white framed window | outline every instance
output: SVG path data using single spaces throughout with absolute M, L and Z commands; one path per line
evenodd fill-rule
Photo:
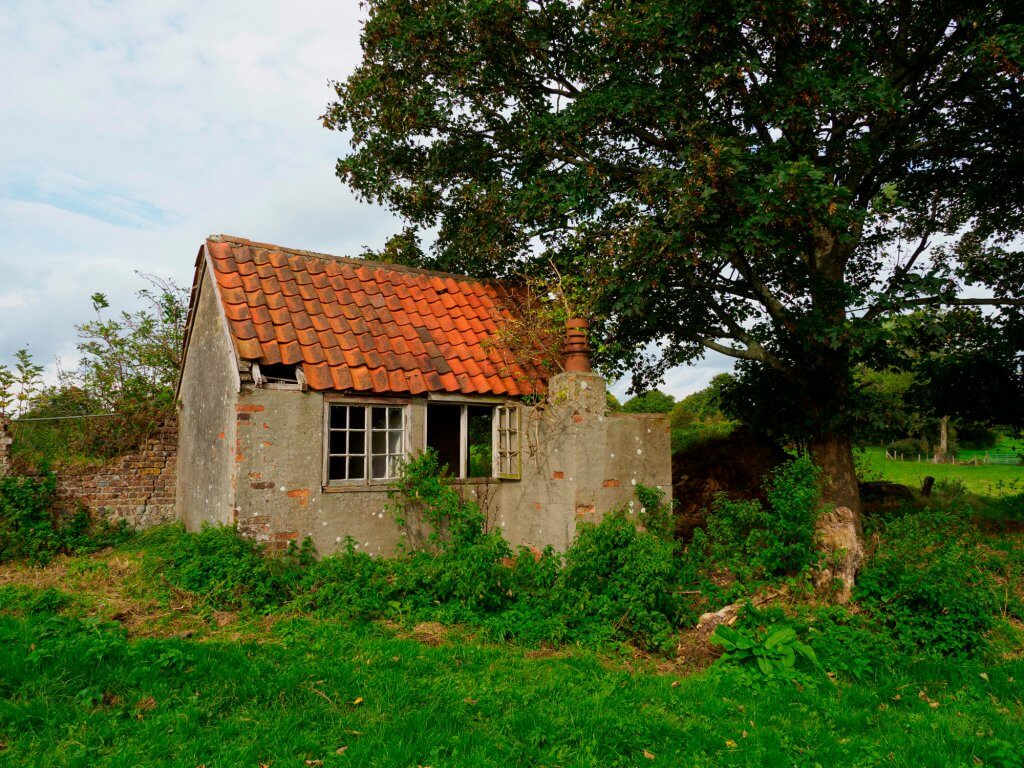
M 522 459 L 521 446 L 521 410 L 516 404 L 508 404 L 496 407 L 495 432 L 495 447 L 494 456 L 496 476 L 503 479 L 521 479 L 521 463 Z
M 397 478 L 401 463 L 406 454 L 406 433 L 407 407 L 400 405 L 328 401 L 326 405 L 325 430 L 325 485 L 383 482 Z
M 438 400 L 429 402 L 427 406 L 426 447 L 436 450 L 441 466 L 446 466 L 450 475 L 456 478 L 496 478 L 512 480 L 521 478 L 521 435 L 519 406 L 514 403 L 481 403 Z

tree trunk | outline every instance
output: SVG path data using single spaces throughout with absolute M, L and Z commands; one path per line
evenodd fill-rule
M 809 447 L 814 463 L 822 469 L 822 503 L 830 508 L 841 506 L 848 507 L 853 513 L 857 530 L 858 537 L 862 536 L 861 505 L 859 489 L 853 457 L 852 443 L 848 437 L 832 433 L 811 442 Z
M 830 432 L 810 444 L 810 450 L 814 461 L 822 469 L 822 511 L 816 522 L 819 546 L 825 557 L 825 561 L 816 578 L 817 588 L 831 591 L 837 603 L 845 603 L 850 600 L 857 571 L 863 558 L 863 531 L 861 517 L 861 503 L 851 443 L 848 437 Z
M 939 444 L 934 455 L 935 463 L 942 463 L 946 461 L 948 450 L 948 416 L 944 416 L 940 418 L 939 427 Z

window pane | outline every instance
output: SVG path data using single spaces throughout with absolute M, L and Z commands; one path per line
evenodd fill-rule
M 387 424 L 386 419 L 386 415 L 387 409 L 382 407 L 373 407 L 371 410 L 371 427 L 374 429 L 381 429 L 386 428 Z
M 344 431 L 332 431 L 329 434 L 329 454 L 340 454 L 346 452 L 346 444 L 345 440 L 346 434 Z
M 350 457 L 348 460 L 348 479 L 365 479 L 365 466 L 363 457 Z
M 402 461 L 402 456 L 397 456 L 393 455 L 388 457 L 388 472 L 387 476 L 391 478 L 398 477 Z
M 330 457 L 328 463 L 328 480 L 342 480 L 346 479 L 346 471 L 345 473 L 346 461 L 344 458 L 334 457 Z
M 388 432 L 388 453 L 397 454 L 401 452 L 402 444 L 402 432 L 397 430 Z
M 330 428 L 345 428 L 347 421 L 347 406 L 341 405 L 330 405 Z
M 467 477 L 490 477 L 493 473 L 492 457 L 494 408 L 489 406 L 467 406 L 468 456 Z
M 371 451 L 374 456 L 381 455 L 387 453 L 386 442 L 386 433 L 379 431 L 373 431 L 372 436 Z
M 354 429 L 361 429 L 365 428 L 365 407 L 361 406 L 354 406 L 349 409 L 349 428 Z
M 382 479 L 387 477 L 387 456 L 375 456 L 372 457 L 372 466 L 373 472 L 372 477 L 375 479 Z
M 447 466 L 451 475 L 459 476 L 460 464 L 461 440 L 460 436 L 461 414 L 461 406 L 457 405 L 429 403 L 427 407 L 427 446 L 437 451 L 439 463 L 442 467 Z
M 402 427 L 402 408 L 388 408 L 389 416 L 389 428 L 398 429 Z
M 365 453 L 365 431 L 353 431 L 348 433 L 349 435 L 348 446 L 348 452 L 352 454 L 361 454 Z

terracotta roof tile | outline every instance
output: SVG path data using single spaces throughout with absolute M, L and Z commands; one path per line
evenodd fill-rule
M 530 394 L 532 381 L 543 387 L 545 373 L 536 367 L 518 365 L 508 353 L 501 353 L 494 333 L 511 316 L 505 302 L 507 290 L 501 285 L 395 265 L 370 263 L 287 249 L 224 236 L 212 236 L 207 242 L 207 252 L 230 333 L 240 358 L 267 364 L 301 364 L 309 387 L 315 390 L 344 390 L 413 395 L 431 391 L 489 394 Z

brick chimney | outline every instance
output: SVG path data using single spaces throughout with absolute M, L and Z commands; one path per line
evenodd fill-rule
M 588 324 L 585 319 L 576 318 L 567 320 L 566 325 L 566 341 L 564 349 L 565 354 L 564 371 L 569 372 L 591 372 L 590 349 L 587 337 Z

